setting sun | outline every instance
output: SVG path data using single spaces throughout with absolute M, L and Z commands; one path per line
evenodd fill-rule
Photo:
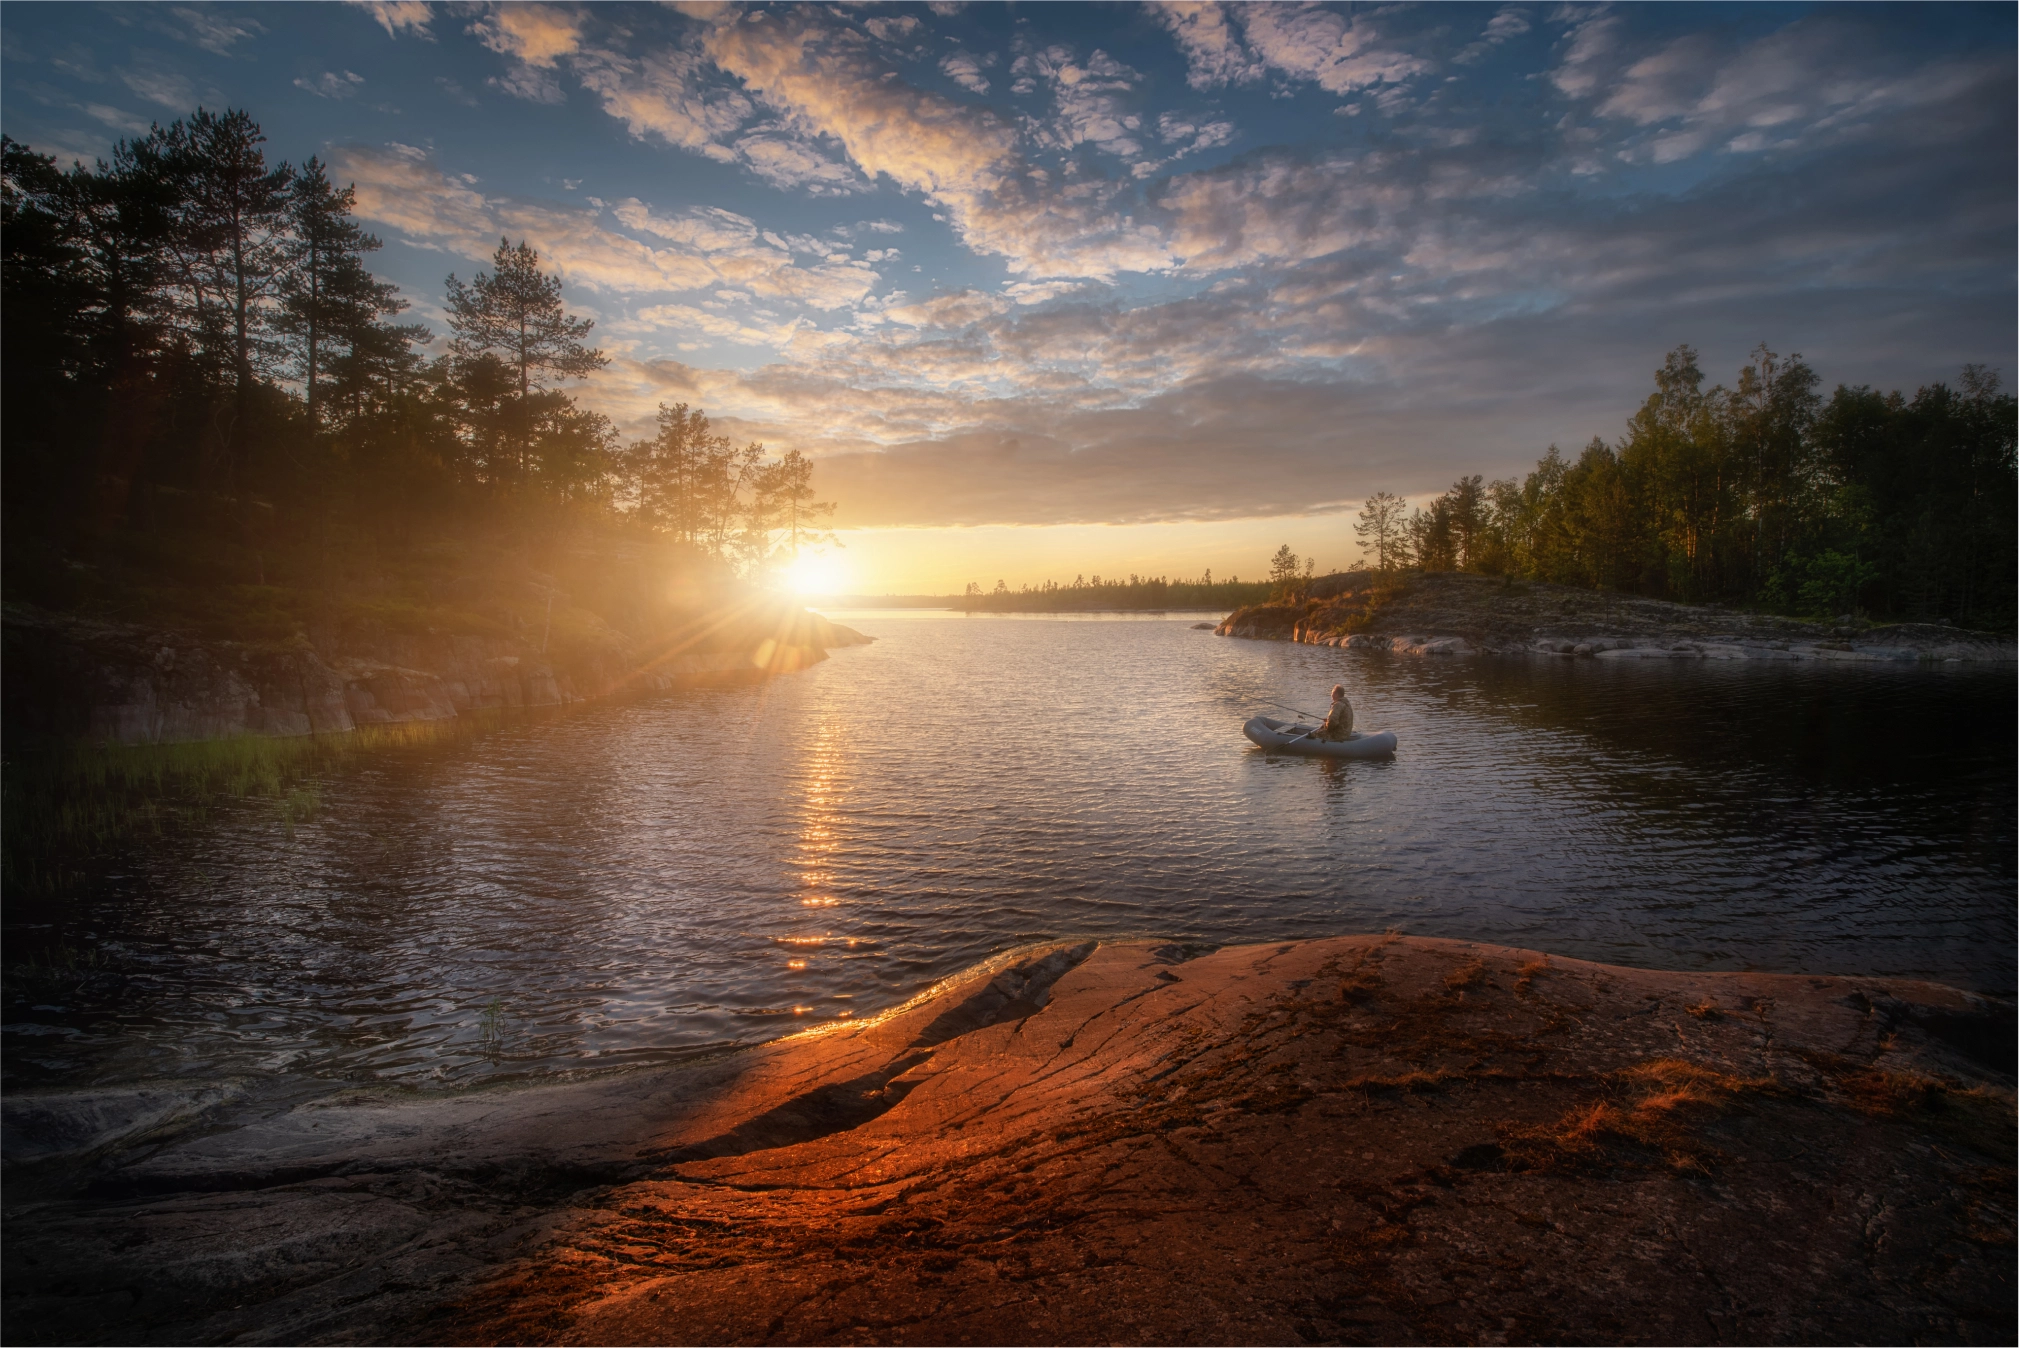
M 782 574 L 786 584 L 791 591 L 799 595 L 833 594 L 841 593 L 847 580 L 847 571 L 840 558 L 831 552 L 809 552 L 801 555 L 785 568 Z

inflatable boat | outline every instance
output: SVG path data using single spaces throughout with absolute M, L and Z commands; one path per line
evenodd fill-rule
M 1244 723 L 1243 734 L 1251 741 L 1264 749 L 1305 756 L 1344 759 L 1375 759 L 1393 756 L 1398 738 L 1393 732 L 1366 733 L 1354 732 L 1344 741 L 1327 741 L 1314 738 L 1315 726 L 1286 722 L 1263 716 L 1257 716 Z

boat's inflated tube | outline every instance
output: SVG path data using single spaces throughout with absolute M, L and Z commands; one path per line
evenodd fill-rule
M 1355 732 L 1339 742 L 1315 738 L 1316 727 L 1282 721 L 1263 716 L 1256 716 L 1245 723 L 1243 733 L 1251 741 L 1264 749 L 1306 756 L 1345 759 L 1375 759 L 1393 756 L 1398 738 L 1393 732 L 1365 733 Z

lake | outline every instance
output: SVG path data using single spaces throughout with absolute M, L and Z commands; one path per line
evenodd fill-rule
M 455 744 L 375 754 L 321 783 L 321 812 L 289 833 L 270 804 L 249 803 L 125 856 L 63 920 L 10 935 L 97 951 L 100 968 L 68 982 L 12 980 L 4 1027 L 6 1081 L 15 1086 L 241 1078 L 318 1091 L 340 1081 L 452 1085 L 653 1063 L 889 1009 L 961 970 L 1038 940 L 1153 937 L 1206 945 L 1386 930 L 1487 940 L 1632 966 L 1904 975 L 2010 994 L 2014 955 L 2015 677 L 2009 668 L 1844 667 L 1526 659 L 1430 660 L 1217 638 L 1186 616 L 1010 617 L 882 611 L 839 615 L 879 640 L 776 682 L 577 708 Z M 1389 763 L 1331 763 L 1266 755 L 1240 737 L 1241 722 L 1276 701 L 1320 711 L 1335 681 L 1347 685 L 1362 729 L 1396 730 L 1401 749 Z

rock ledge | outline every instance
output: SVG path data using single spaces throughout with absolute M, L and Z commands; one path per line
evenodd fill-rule
M 2012 1007 L 1910 979 L 1638 971 L 1465 942 L 1382 936 L 1218 949 L 1141 943 L 1045 949 L 883 1018 L 674 1070 L 430 1099 L 356 1097 L 261 1113 L 231 1099 L 180 1111 L 144 1100 L 150 1128 L 11 1157 L 4 1329 L 9 1342 L 1374 1342 L 2010 1342 L 2013 1334 Z M 18 1136 L 59 1137 L 78 1097 L 8 1099 Z M 103 1109 L 79 1129 L 122 1126 Z

